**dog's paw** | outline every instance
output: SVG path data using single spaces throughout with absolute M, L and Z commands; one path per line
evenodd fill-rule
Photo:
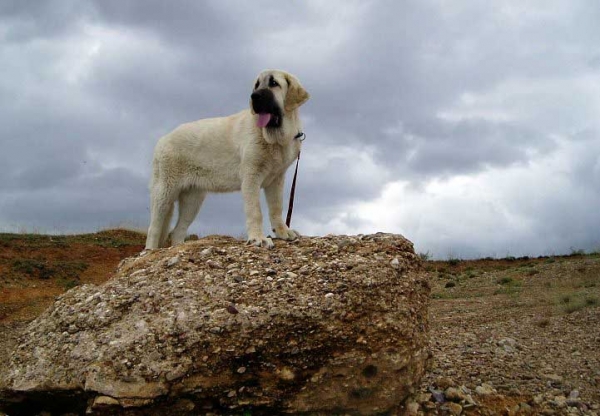
M 267 237 L 252 237 L 247 240 L 247 244 L 250 244 L 259 247 L 265 247 L 269 249 L 273 248 L 274 244 L 271 238 Z
M 300 234 L 296 231 L 292 229 L 291 229 L 284 225 L 282 228 L 277 229 L 273 229 L 276 238 L 286 240 L 290 240 L 288 241 L 294 240 L 300 237 Z

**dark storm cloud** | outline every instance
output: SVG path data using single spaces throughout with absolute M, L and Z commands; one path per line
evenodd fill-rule
M 466 174 L 480 171 L 491 166 L 506 166 L 516 163 L 525 163 L 530 159 L 529 150 L 536 149 L 541 152 L 545 153 L 555 149 L 554 142 L 539 131 L 529 129 L 525 126 L 516 126 L 505 123 L 486 122 L 479 120 L 468 120 L 455 123 L 447 123 L 431 120 L 428 126 L 424 128 L 422 132 L 423 136 L 419 137 L 412 149 L 413 153 L 406 161 L 406 166 L 416 174 L 428 176 L 455 174 Z
M 600 55 L 600 10 L 585 1 L 482 4 L 475 1 L 340 2 L 148 1 L 141 2 L 56 0 L 38 3 L 5 0 L 0 6 L 0 134 L 3 150 L 0 154 L 0 226 L 29 225 L 45 228 L 79 229 L 129 222 L 145 227 L 149 218 L 147 185 L 155 140 L 181 123 L 199 118 L 231 114 L 247 107 L 253 78 L 263 68 L 279 67 L 297 74 L 313 97 L 302 109 L 307 135 L 301 163 L 296 218 L 300 223 L 329 224 L 342 214 L 349 229 L 360 229 L 360 218 L 347 207 L 376 199 L 391 181 L 407 181 L 413 189 L 423 191 L 431 180 L 524 166 L 557 152 L 557 140 L 598 140 L 595 105 L 590 103 Z M 240 196 L 210 196 L 191 231 L 239 234 L 245 224 Z M 599 178 L 598 160 L 591 153 L 576 156 L 583 161 L 569 172 L 568 186 L 581 190 L 572 196 L 583 206 L 596 201 Z M 548 242 L 572 224 L 564 219 L 561 197 L 524 214 L 556 224 L 544 231 Z M 581 213 L 581 222 L 596 225 L 598 215 Z M 573 240 L 592 244 L 584 231 Z M 538 239 L 524 242 L 534 247 Z
M 37 229 L 48 232 L 95 231 L 102 227 L 119 225 L 138 227 L 145 225 L 147 207 L 148 203 L 145 190 L 146 178 L 121 168 L 106 170 L 102 172 L 68 179 L 63 184 L 33 189 L 4 191 L 0 207 L 5 226 L 12 230 L 24 229 L 29 230 Z
M 5 26 L 4 41 L 13 42 L 21 42 L 33 39 L 50 39 L 63 36 L 73 30 L 73 25 L 77 25 L 81 18 L 91 12 L 90 3 L 73 0 L 51 0 L 40 2 L 34 4 L 18 0 L 5 0 L 0 5 L 0 17 Z

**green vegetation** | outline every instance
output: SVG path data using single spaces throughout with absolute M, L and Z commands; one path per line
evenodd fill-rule
M 0 247 L 13 247 L 17 246 L 26 247 L 30 249 L 44 248 L 48 247 L 63 248 L 69 247 L 72 244 L 91 244 L 106 248 L 113 247 L 122 247 L 143 244 L 145 238 L 144 234 L 135 231 L 123 230 L 106 230 L 95 233 L 75 235 L 59 235 L 25 234 L 0 233 Z
M 82 261 L 57 261 L 50 263 L 40 259 L 17 259 L 12 262 L 12 270 L 15 275 L 23 275 L 44 280 L 52 278 L 67 279 L 77 279 L 82 272 L 86 270 L 89 266 L 88 264 Z
M 429 251 L 425 252 L 422 252 L 418 253 L 419 258 L 423 261 L 427 261 L 431 259 L 431 255 Z
M 598 296 L 586 290 L 571 290 L 566 288 L 564 292 L 559 295 L 557 299 L 556 304 L 560 306 L 565 313 L 572 313 L 588 307 L 595 307 L 599 305 L 600 301 Z
M 457 266 L 462 260 L 458 258 L 451 258 L 448 260 L 448 264 L 451 266 Z
M 523 283 L 521 280 L 514 279 L 509 276 L 505 276 L 496 280 L 496 283 L 502 286 L 494 291 L 494 295 L 506 295 L 515 296 L 519 294 L 521 290 Z
M 496 282 L 497 283 L 501 285 L 506 285 L 510 284 L 514 282 L 514 280 L 512 277 L 506 276 L 498 279 Z
M 112 247 L 116 248 L 143 244 L 145 239 L 145 235 L 134 231 L 122 230 L 107 230 L 92 234 L 85 234 L 77 236 L 71 236 L 74 238 L 74 242 L 85 243 L 89 243 L 103 247 L 108 248 Z
M 66 290 L 68 290 L 73 288 L 79 285 L 80 282 L 76 279 L 60 279 L 62 280 L 58 283 Z

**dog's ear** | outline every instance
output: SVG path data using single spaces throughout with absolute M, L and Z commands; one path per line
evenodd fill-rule
M 294 110 L 300 106 L 307 101 L 310 97 L 309 93 L 304 89 L 297 78 L 289 73 L 285 73 L 284 75 L 288 85 L 287 96 L 286 94 L 284 106 L 286 112 L 290 112 Z

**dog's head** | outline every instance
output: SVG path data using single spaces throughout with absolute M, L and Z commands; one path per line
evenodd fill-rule
M 265 70 L 259 74 L 255 82 L 253 91 L 251 95 L 250 102 L 251 111 L 255 114 L 258 114 L 257 123 L 257 127 L 277 128 L 281 127 L 282 119 L 284 115 L 293 111 L 309 99 L 309 94 L 302 86 L 296 77 L 284 71 L 278 70 Z

